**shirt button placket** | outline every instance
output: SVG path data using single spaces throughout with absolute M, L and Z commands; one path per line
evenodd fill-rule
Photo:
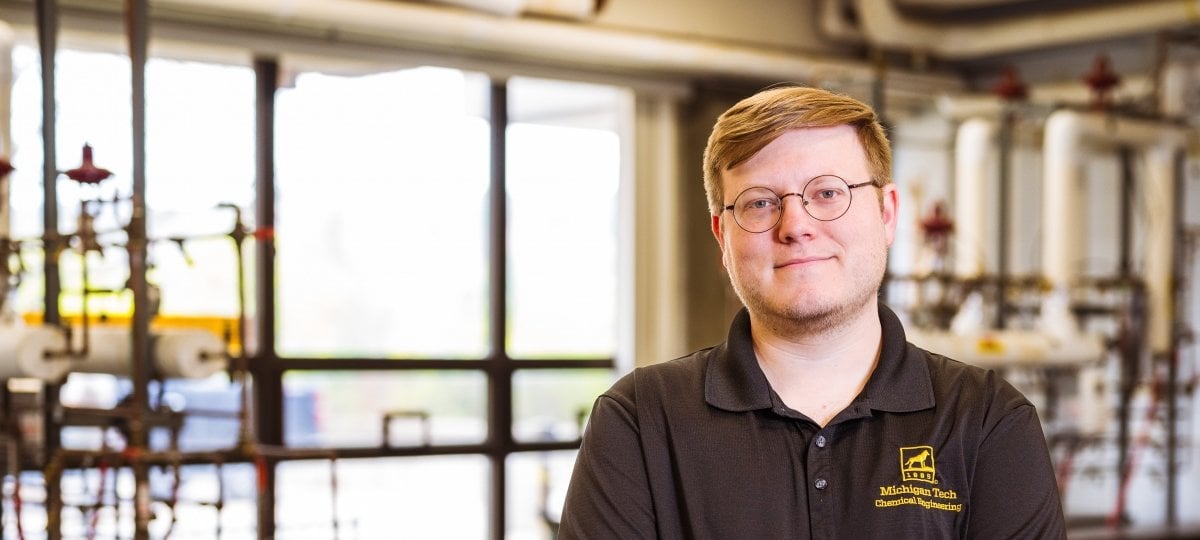
M 811 523 L 815 538 L 826 536 L 818 531 L 833 532 L 834 525 L 831 521 L 835 517 L 829 513 L 832 509 L 827 507 L 829 482 L 828 477 L 831 470 L 831 461 L 832 457 L 827 450 L 831 441 L 822 433 L 818 433 L 812 440 L 812 444 L 816 449 L 809 453 L 809 464 L 812 481 L 811 488 L 812 503 L 817 503 L 812 506 Z
M 828 442 L 825 436 L 818 434 L 814 439 L 814 443 L 817 448 L 822 449 L 826 448 Z M 824 490 L 828 485 L 828 481 L 824 478 L 817 478 L 814 483 L 814 487 L 818 490 Z
M 829 443 L 828 439 L 824 438 L 823 434 L 819 434 L 812 440 L 812 444 L 816 444 L 817 448 L 824 449 Z M 816 481 L 812 482 L 812 487 L 816 487 L 819 491 L 829 486 L 829 481 L 819 477 Z

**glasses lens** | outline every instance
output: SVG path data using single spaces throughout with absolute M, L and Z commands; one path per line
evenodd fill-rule
M 806 209 L 813 218 L 824 221 L 835 220 L 843 215 L 850 206 L 851 198 L 851 191 L 845 181 L 837 176 L 826 175 L 813 178 L 806 186 L 803 193 L 803 197 L 807 202 Z
M 774 192 L 767 188 L 755 187 L 744 191 L 735 199 L 734 217 L 739 226 L 749 232 L 763 232 L 772 228 L 778 220 L 781 208 L 781 200 Z

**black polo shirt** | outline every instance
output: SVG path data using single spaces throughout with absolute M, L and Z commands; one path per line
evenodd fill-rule
M 559 538 L 631 539 L 636 538 L 694 539 L 841 538 L 1065 538 L 1064 520 L 1051 462 L 1035 408 L 998 374 L 927 352 L 907 343 L 895 314 L 881 304 L 882 344 L 880 360 L 861 394 L 823 428 L 782 403 L 759 368 L 751 343 L 749 315 L 743 310 L 734 319 L 726 343 L 672 361 L 635 369 L 597 399 L 579 452 L 563 512 Z

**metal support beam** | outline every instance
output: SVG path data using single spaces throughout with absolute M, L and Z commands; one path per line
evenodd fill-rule
M 58 324 L 60 320 L 58 300 L 61 285 L 58 261 L 59 243 L 57 183 L 58 172 L 56 161 L 56 98 L 55 63 L 57 47 L 58 21 L 57 0 L 38 0 L 36 7 L 38 38 L 40 52 L 42 81 L 43 199 L 44 296 L 45 300 L 43 320 L 47 324 Z
M 1003 108 L 997 132 L 998 146 L 998 176 L 999 180 L 997 204 L 999 218 L 997 250 L 997 307 L 995 329 L 1006 329 L 1012 308 L 1008 296 L 1011 278 L 1009 271 L 1009 228 L 1011 220 L 1011 187 L 1012 183 L 1011 160 L 1016 117 L 1012 105 L 1006 103 Z
M 1164 400 L 1166 404 L 1166 475 L 1167 479 L 1166 500 L 1166 527 L 1178 526 L 1178 422 L 1179 365 L 1184 338 L 1185 322 L 1180 315 L 1185 311 L 1187 287 L 1184 283 L 1186 262 L 1185 258 L 1189 257 L 1186 208 L 1186 171 L 1187 153 L 1180 148 L 1175 156 L 1174 179 L 1173 186 L 1174 192 L 1175 240 L 1173 252 L 1171 290 L 1172 303 L 1171 338 L 1167 359 L 1168 364 Z
M 35 5 L 42 78 L 43 192 L 43 271 L 44 285 L 43 322 L 49 326 L 60 323 L 59 299 L 61 287 L 58 259 L 61 241 L 58 225 L 58 212 L 56 150 L 56 57 L 59 18 L 57 0 L 38 0 Z M 51 450 L 58 446 L 59 432 L 57 421 L 51 412 L 59 404 L 58 381 L 43 385 L 43 434 L 41 463 L 48 463 Z M 61 485 L 56 481 L 51 481 L 52 475 L 46 475 L 47 539 L 61 540 L 61 528 L 56 526 L 61 510 Z
M 149 430 L 146 422 L 149 412 L 149 383 L 153 377 L 149 341 L 149 324 L 152 316 L 147 279 L 147 252 L 148 248 L 147 225 L 145 144 L 145 70 L 148 42 L 148 0 L 127 0 L 127 33 L 131 66 L 132 124 L 132 210 L 127 229 L 130 272 L 128 279 L 133 298 L 133 310 L 131 336 L 133 398 L 130 419 L 130 448 L 136 452 L 148 452 Z M 135 484 L 134 509 L 134 540 L 149 540 L 149 524 L 152 518 L 149 468 L 145 463 L 135 462 L 132 467 Z

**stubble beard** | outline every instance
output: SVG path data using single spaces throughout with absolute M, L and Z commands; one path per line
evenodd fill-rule
M 849 296 L 828 296 L 822 295 L 818 298 L 773 298 L 758 281 L 747 282 L 730 273 L 731 283 L 735 292 L 757 321 L 767 326 L 772 333 L 783 336 L 817 336 L 845 326 L 851 321 L 876 305 L 879 291 L 886 268 L 887 246 L 882 246 L 876 254 L 865 261 L 859 277 L 846 284 L 843 292 Z

